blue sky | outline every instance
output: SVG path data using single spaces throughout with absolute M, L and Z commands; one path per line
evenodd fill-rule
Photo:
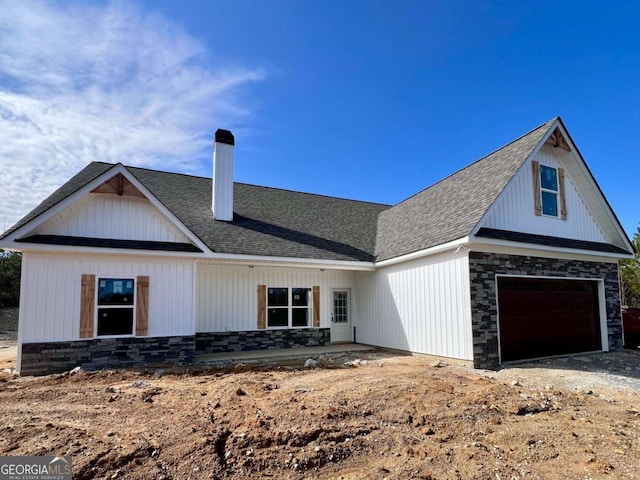
M 453 1 L 247 1 L 49 2 L 0 2 L 0 98 L 0 183 L 11 186 L 0 192 L 0 228 L 7 227 L 92 159 L 211 176 L 211 140 L 216 127 L 231 128 L 236 136 L 236 181 L 393 204 L 430 185 L 557 115 L 561 116 L 628 233 L 632 236 L 640 221 L 637 193 L 640 111 L 640 4 L 633 2 L 577 2 Z

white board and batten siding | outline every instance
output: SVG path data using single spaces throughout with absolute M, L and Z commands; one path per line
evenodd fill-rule
M 94 255 L 86 254 L 56 254 L 25 251 L 23 261 L 23 285 L 30 286 L 22 292 L 20 315 L 21 342 L 66 341 L 79 339 L 81 284 L 82 274 L 111 277 L 125 277 L 149 276 L 149 325 L 148 336 L 194 335 L 194 261 L 174 258 Z
M 197 293 L 196 332 L 217 332 L 257 330 L 258 299 L 257 290 L 258 285 L 265 285 L 269 287 L 293 287 L 310 288 L 314 286 L 320 286 L 320 327 L 328 329 L 331 325 L 332 301 L 332 288 L 353 288 L 354 273 L 345 271 L 267 267 L 230 266 L 202 263 L 197 264 Z
M 567 172 L 565 180 L 565 187 L 567 207 L 567 220 L 543 216 L 536 216 L 534 212 L 533 175 L 530 159 L 522 168 L 499 197 L 497 202 L 491 208 L 482 226 L 490 228 L 597 242 L 608 242 L 603 234 L 578 193 Z M 553 147 L 545 145 L 540 149 L 535 158 L 540 164 L 557 168 L 563 167 Z
M 38 227 L 34 233 L 43 234 L 131 240 L 177 242 L 190 243 L 189 239 L 147 199 L 128 196 L 119 196 L 111 194 L 91 193 L 68 207 L 62 212 L 51 220 Z
M 356 272 L 355 304 L 358 314 L 355 318 L 357 342 L 403 350 L 469 360 L 473 360 L 468 254 L 462 250 L 458 252 L 450 251 L 382 268 L 374 272 Z

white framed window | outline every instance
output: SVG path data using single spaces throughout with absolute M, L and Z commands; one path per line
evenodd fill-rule
M 543 165 L 540 165 L 540 189 L 542 209 L 542 213 L 543 215 L 557 218 L 559 210 L 558 205 L 559 190 L 558 171 L 556 168 Z
M 96 324 L 95 328 L 96 336 L 129 336 L 134 335 L 135 317 L 135 279 L 124 277 L 98 277 L 96 301 Z
M 269 287 L 267 290 L 267 328 L 301 328 L 311 326 L 312 318 L 312 289 L 303 287 Z

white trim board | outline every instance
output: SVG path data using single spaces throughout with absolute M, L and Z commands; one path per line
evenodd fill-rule
M 566 140 L 570 148 L 571 152 L 561 151 L 560 160 L 579 195 L 592 216 L 598 227 L 608 239 L 608 242 L 633 252 L 631 244 L 627 236 L 605 198 L 603 193 L 587 166 L 585 161 L 564 126 L 559 117 L 552 124 L 536 146 L 481 218 L 471 232 L 471 236 L 475 236 L 503 198 L 509 184 L 528 167 L 531 159 L 535 158 L 551 134 L 558 128 Z M 608 226 L 603 224 L 608 222 Z
M 467 246 L 469 242 L 469 237 L 467 236 L 432 247 L 411 253 L 378 262 L 375 263 L 375 267 L 379 268 L 421 258 L 454 249 L 462 248 Z
M 552 124 L 536 146 L 508 182 L 489 207 L 484 213 L 472 231 L 470 236 L 475 236 L 479 230 L 484 224 L 491 213 L 495 210 L 495 206 L 500 203 L 508 186 L 513 180 L 513 179 L 519 175 L 529 162 L 533 158 L 537 155 L 539 151 L 551 135 L 559 123 L 557 118 Z
M 536 256 L 547 258 L 552 258 L 598 262 L 616 263 L 620 260 L 634 257 L 630 254 L 626 255 L 614 253 L 557 247 L 493 239 L 485 239 L 481 237 L 476 237 L 468 244 L 464 246 L 470 250 L 491 253 L 501 253 L 513 255 Z
M 188 238 L 199 248 L 204 252 L 210 252 L 210 249 L 151 193 L 148 189 L 131 174 L 124 165 L 118 163 L 76 191 L 65 198 L 0 241 L 0 247 L 14 250 L 18 250 L 15 240 L 28 235 L 42 224 L 61 212 L 66 208 L 88 194 L 93 190 L 116 175 L 121 174 L 135 186 L 147 199 L 154 206 L 166 217 Z

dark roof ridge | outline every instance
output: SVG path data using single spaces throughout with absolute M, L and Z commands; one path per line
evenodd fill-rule
M 308 192 L 284 188 L 260 185 L 244 182 L 233 181 L 233 184 L 242 185 L 281 191 L 328 198 L 368 204 L 391 207 L 394 205 L 378 202 L 368 201 L 342 197 L 318 193 Z M 125 165 L 123 165 L 127 170 L 131 168 L 164 174 L 177 175 L 212 181 L 212 178 L 207 176 L 196 175 L 177 172 L 171 172 L 149 168 Z M 112 165 L 118 165 L 116 164 L 111 164 L 107 162 L 93 162 L 96 163 L 104 163 Z
M 557 116 L 543 123 L 510 142 L 485 155 L 479 159 L 450 174 L 434 183 L 428 186 L 399 202 L 393 205 L 393 207 L 400 205 L 405 202 L 427 190 L 443 182 L 453 176 L 468 169 L 474 165 L 480 162 L 506 148 L 518 141 L 544 127 L 544 126 L 553 122 L 561 117 Z
M 211 180 L 211 177 L 180 172 L 173 172 L 151 168 L 132 165 L 126 165 L 119 162 L 113 165 L 121 164 L 127 170 L 131 168 L 146 171 L 159 173 L 176 175 L 195 178 L 206 179 Z M 97 163 L 109 163 L 107 162 L 94 162 Z

